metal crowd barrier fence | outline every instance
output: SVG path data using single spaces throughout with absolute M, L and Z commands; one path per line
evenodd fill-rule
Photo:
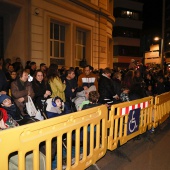
M 153 97 L 147 97 L 142 99 L 141 99 L 123 103 L 112 105 L 109 114 L 109 120 L 110 124 L 108 140 L 108 148 L 109 150 L 113 150 L 117 148 L 118 144 L 122 145 L 131 139 L 145 132 L 146 132 L 147 129 L 151 129 L 152 125 L 152 119 L 153 101 Z
M 170 92 L 166 92 L 168 93 L 164 93 L 155 97 L 154 110 L 153 114 L 154 113 L 153 119 L 154 117 L 153 123 L 153 127 L 155 128 L 160 124 L 161 124 L 169 117 L 170 111 Z
M 162 123 L 169 116 L 170 108 L 170 93 L 165 93 L 155 97 L 155 103 L 153 103 L 153 97 L 148 97 L 141 99 L 123 103 L 112 105 L 110 112 L 104 105 L 86 110 L 51 119 L 46 120 L 6 130 L 0 132 L 0 154 L 1 152 L 0 164 L 2 169 L 6 170 L 11 168 L 11 163 L 12 163 L 19 167 L 15 169 L 23 170 L 28 168 L 36 170 L 38 169 L 45 170 L 51 170 L 53 163 L 51 153 L 52 151 L 56 151 L 56 159 L 55 164 L 56 170 L 67 169 L 67 170 L 78 169 L 85 169 L 96 162 L 105 155 L 107 149 L 112 150 L 117 148 L 119 143 L 121 146 L 131 139 L 145 132 L 153 127 L 156 127 L 158 123 Z M 46 157 L 40 152 L 42 143 L 46 151 Z
M 26 166 L 27 162 L 26 157 L 29 155 L 32 162 L 30 169 L 39 170 L 41 162 L 39 161 L 41 158 L 40 150 L 40 146 L 43 142 L 46 150 L 45 164 L 44 165 L 46 170 L 51 170 L 52 166 L 51 153 L 52 141 L 56 141 L 55 145 L 56 147 L 56 170 L 67 169 L 85 169 L 96 162 L 98 160 L 105 155 L 107 147 L 107 124 L 108 118 L 107 111 L 108 113 L 107 107 L 103 105 L 104 106 L 97 107 L 87 110 L 66 115 L 51 119 L 45 120 L 27 125 L 25 125 L 11 129 L 5 130 L 0 132 L 0 150 L 1 156 L 0 161 L 1 169 L 5 170 L 9 170 L 9 158 L 12 162 L 12 155 L 19 157 L 15 164 L 18 165 L 18 170 L 24 170 Z M 63 159 L 64 155 L 63 150 L 65 149 L 63 145 L 65 145 L 66 149 L 65 153 L 66 161 L 65 167 Z M 73 148 L 75 152 L 73 156 Z M 72 141 L 74 137 L 75 142 Z M 66 141 L 63 140 L 66 139 Z M 65 144 L 62 143 L 65 142 Z

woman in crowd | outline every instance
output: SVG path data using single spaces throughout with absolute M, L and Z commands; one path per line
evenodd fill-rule
M 19 78 L 18 78 L 14 81 L 11 83 L 11 92 L 12 98 L 13 98 L 15 103 L 20 110 L 22 115 L 25 115 L 25 111 L 24 110 L 26 103 L 27 101 L 28 103 L 28 96 L 30 96 L 33 100 L 34 96 L 34 92 L 32 88 L 32 84 L 29 82 L 28 81 L 28 72 L 27 74 L 26 70 L 20 70 L 19 73 Z
M 134 77 L 135 75 L 134 70 L 130 70 L 125 74 L 124 78 L 122 82 L 122 86 L 128 88 L 129 90 L 129 100 L 133 100 L 138 99 L 140 98 L 140 94 L 139 96 L 138 91 L 136 91 L 136 86 L 134 81 Z
M 122 74 L 120 72 L 116 72 L 114 75 L 113 84 L 115 93 L 120 97 L 120 95 L 122 91 L 121 88 L 122 90 Z
M 51 98 L 52 97 L 56 97 L 56 96 L 60 97 L 65 103 L 65 94 L 64 92 L 66 87 L 65 82 L 64 80 L 63 84 L 59 76 L 58 69 L 58 65 L 56 64 L 51 64 L 48 70 L 47 74 L 47 78 L 51 88 L 52 92 Z
M 110 104 L 117 103 L 117 101 L 119 98 L 119 97 L 116 93 L 114 88 L 113 81 L 111 78 L 111 76 L 112 70 L 110 68 L 106 68 L 103 70 L 103 74 L 100 77 L 98 85 L 99 85 L 98 88 L 100 96 L 99 98 L 99 102 L 103 104 L 107 104 L 106 103 L 110 105 Z
M 43 109 L 43 100 L 45 100 L 51 96 L 51 88 L 49 84 L 49 83 L 44 80 L 44 75 L 42 71 L 40 70 L 36 70 L 35 75 L 34 73 L 34 78 L 32 82 L 32 84 L 33 90 L 35 94 L 34 99 L 35 104 L 40 110 Z

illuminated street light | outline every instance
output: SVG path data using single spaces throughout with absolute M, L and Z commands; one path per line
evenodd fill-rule
M 154 40 L 157 41 L 161 39 L 159 37 L 155 37 Z

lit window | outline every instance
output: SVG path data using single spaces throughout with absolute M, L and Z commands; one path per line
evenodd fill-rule
M 65 26 L 61 24 L 57 23 L 53 21 L 51 21 L 50 26 L 50 57 L 53 58 L 64 59 L 65 55 Z

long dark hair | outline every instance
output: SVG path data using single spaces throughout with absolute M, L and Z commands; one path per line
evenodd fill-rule
M 48 80 L 52 80 L 56 77 L 59 77 L 58 69 L 58 65 L 56 64 L 51 64 L 48 69 L 47 74 L 47 78 Z
M 34 79 L 33 78 L 34 82 L 36 79 L 37 73 L 40 72 L 43 74 L 43 78 L 44 77 L 44 73 L 39 69 L 37 70 L 36 70 L 33 77 Z M 42 79 L 44 80 L 44 78 Z
M 43 78 L 42 82 L 44 85 L 46 89 L 47 87 L 48 81 L 44 78 L 44 74 L 39 68 L 37 71 L 36 69 L 33 79 L 33 83 L 35 84 L 36 88 L 39 88 L 39 84 L 36 78 L 37 73 L 40 72 L 43 74 Z

